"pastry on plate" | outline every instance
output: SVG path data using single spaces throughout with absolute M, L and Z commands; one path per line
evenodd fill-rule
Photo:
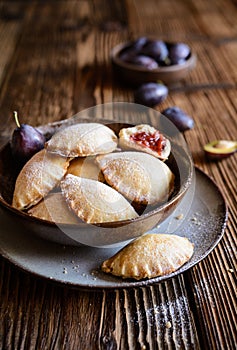
M 152 204 L 167 201 L 173 189 L 174 181 L 174 175 L 166 164 L 157 158 L 142 152 L 118 152 L 105 155 L 97 156 L 96 159 L 104 176 L 107 183 L 131 201 L 137 203 L 154 205 Z
M 36 204 L 44 197 L 55 187 L 57 186 L 65 174 L 66 173 L 69 162 L 66 158 L 59 155 L 49 153 L 44 149 L 34 155 L 24 166 L 20 172 L 18 176 L 16 181 L 15 186 L 13 197 L 12 206 L 20 210 L 27 209 L 32 206 Z
M 119 133 L 119 145 L 122 149 L 126 150 L 131 149 L 148 153 L 154 156 L 163 160 L 167 159 L 170 153 L 171 149 L 171 145 L 169 140 L 165 136 L 152 126 L 145 124 L 141 124 L 133 127 L 125 128 L 121 129 Z
M 70 207 L 79 218 L 88 223 L 100 223 L 118 221 L 136 218 L 138 215 L 128 201 L 118 192 L 107 185 L 98 181 L 79 177 L 69 174 L 61 182 L 61 188 L 63 196 Z
M 102 173 L 98 166 L 95 162 L 95 157 L 79 157 L 75 158 L 71 161 L 67 170 L 67 173 L 70 174 L 81 177 L 96 180 L 103 182 L 105 181 Z
M 61 192 L 55 192 L 48 195 L 37 204 L 28 210 L 28 214 L 35 217 L 45 220 L 60 224 L 79 224 L 79 219 L 70 209 L 62 195 Z
M 193 254 L 194 249 L 194 245 L 186 238 L 175 235 L 167 234 L 146 234 L 136 239 L 123 248 L 110 258 L 103 262 L 101 267 L 104 272 L 125 278 L 130 278 L 138 280 L 148 278 L 152 278 L 169 274 L 177 270 L 190 259 Z
M 48 142 L 46 142 L 45 146 L 49 152 L 55 153 L 67 157 L 80 157 L 89 156 L 111 152 L 115 150 L 117 146 L 117 137 L 113 131 L 108 127 L 102 124 L 96 123 L 79 123 L 67 127 L 55 133 Z

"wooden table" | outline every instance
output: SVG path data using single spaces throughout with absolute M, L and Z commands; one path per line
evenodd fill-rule
M 12 115 L 13 109 L 19 112 L 21 121 L 35 126 L 67 118 L 84 109 L 98 104 L 115 101 L 133 102 L 133 90 L 116 82 L 113 78 L 109 55 L 112 47 L 122 41 L 144 35 L 154 35 L 162 39 L 187 42 L 198 56 L 196 69 L 182 82 L 178 82 L 171 86 L 168 98 L 155 109 L 160 110 L 176 104 L 195 119 L 195 128 L 184 134 L 197 166 L 214 179 L 221 189 L 229 206 L 229 216 L 227 228 L 221 242 L 204 260 L 183 274 L 154 286 L 135 289 L 88 291 L 69 288 L 63 285 L 56 285 L 47 280 L 35 277 L 19 269 L 5 259 L 1 257 L 0 298 L 1 310 L 0 337 L 1 349 L 70 349 L 74 350 L 109 349 L 233 349 L 237 347 L 236 258 L 237 207 L 236 202 L 237 173 L 236 154 L 220 162 L 207 162 L 203 152 L 203 145 L 215 139 L 237 139 L 237 0 L 158 0 L 124 0 L 6 1 L 0 2 L 0 119 L 1 142 L 6 142 L 15 126 Z M 167 328 L 167 320 L 171 326 Z

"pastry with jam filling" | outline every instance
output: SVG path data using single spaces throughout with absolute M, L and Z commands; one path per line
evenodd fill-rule
M 120 130 L 119 135 L 119 144 L 122 149 L 126 150 L 130 149 L 144 152 L 148 153 L 162 160 L 166 160 L 169 156 L 171 149 L 171 145 L 169 140 L 165 136 L 152 126 L 145 124 L 141 124 L 136 126 L 128 128 L 124 128 Z

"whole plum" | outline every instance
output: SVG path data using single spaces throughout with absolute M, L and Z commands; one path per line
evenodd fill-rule
M 194 120 L 181 109 L 179 107 L 173 106 L 161 111 L 161 114 L 165 116 L 177 127 L 179 131 L 183 132 L 187 130 L 192 129 L 194 126 Z
M 142 48 L 145 44 L 147 42 L 147 38 L 145 37 L 140 37 L 132 42 L 132 43 L 123 49 L 120 53 L 120 59 L 126 62 L 131 62 L 132 59 L 139 54 Z
M 183 43 L 174 43 L 169 46 L 169 57 L 171 64 L 183 64 L 190 54 L 190 48 L 187 44 Z
M 139 52 L 140 52 L 144 45 L 147 43 L 148 39 L 145 37 L 139 37 L 138 39 L 134 40 L 130 46 L 130 48 L 131 48 L 136 51 Z
M 168 56 L 169 53 L 168 50 L 166 43 L 161 40 L 148 40 L 141 50 L 141 53 L 145 55 L 149 56 L 155 59 L 158 63 L 160 62 L 164 62 Z
M 168 89 L 165 85 L 151 82 L 152 83 L 146 83 L 140 86 L 134 93 L 134 101 L 137 103 L 142 104 L 149 107 L 152 107 L 159 104 L 163 101 L 165 100 L 168 95 Z
M 144 67 L 150 70 L 157 69 L 158 67 L 158 63 L 152 58 L 147 56 L 141 55 L 131 55 L 127 55 L 127 56 L 123 58 L 123 62 L 124 61 L 128 63 L 135 64 L 133 65 Z
M 14 130 L 12 136 L 11 145 L 12 153 L 16 160 L 20 163 L 24 163 L 29 159 L 36 153 L 44 147 L 45 139 L 44 135 L 35 128 L 30 125 L 26 124 L 20 124 L 18 120 L 17 113 L 14 111 L 14 115 L 17 126 Z

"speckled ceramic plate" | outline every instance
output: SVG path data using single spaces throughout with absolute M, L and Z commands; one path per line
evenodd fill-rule
M 220 240 L 224 232 L 227 219 L 227 209 L 225 201 L 220 191 L 214 182 L 200 170 L 196 169 L 196 183 L 192 185 L 187 193 L 172 215 L 158 227 L 152 230 L 152 232 L 163 233 L 173 233 L 183 236 L 188 237 L 195 245 L 194 253 L 191 260 L 174 273 L 164 276 L 141 281 L 125 280 L 112 276 L 106 274 L 100 271 L 100 266 L 103 261 L 114 254 L 119 248 L 98 248 L 84 247 L 64 246 L 46 241 L 33 236 L 29 232 L 17 231 L 11 230 L 11 223 L 0 206 L 0 212 L 1 224 L 0 228 L 1 254 L 13 263 L 24 270 L 44 278 L 73 287 L 87 288 L 122 288 L 143 286 L 160 282 L 177 275 L 189 269 L 207 256 L 214 248 Z

